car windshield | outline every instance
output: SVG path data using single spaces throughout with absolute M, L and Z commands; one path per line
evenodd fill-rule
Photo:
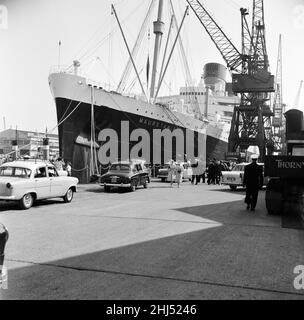
M 234 171 L 244 171 L 244 165 L 237 165 L 231 170 Z
M 113 164 L 110 169 L 110 171 L 130 171 L 130 165 L 128 164 Z
M 0 176 L 10 177 L 29 178 L 31 174 L 31 170 L 30 169 L 17 167 L 6 166 L 4 167 L 0 167 Z

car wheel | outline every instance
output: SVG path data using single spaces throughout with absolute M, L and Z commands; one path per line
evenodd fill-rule
M 20 208 L 25 210 L 31 208 L 33 204 L 34 200 L 33 196 L 31 195 L 33 194 L 27 193 L 29 194 L 25 194 L 19 202 L 19 204 Z
M 110 186 L 105 186 L 104 189 L 105 192 L 110 192 L 111 188 Z
M 133 192 L 137 189 L 136 188 L 135 181 L 131 181 L 131 184 L 130 191 Z
M 237 186 L 234 186 L 230 185 L 230 189 L 233 191 L 236 191 L 237 190 Z
M 65 204 L 66 203 L 70 203 L 72 201 L 73 197 L 73 190 L 70 188 L 69 188 L 63 199 L 64 199 Z
M 161 178 L 161 182 L 166 182 L 166 178 Z

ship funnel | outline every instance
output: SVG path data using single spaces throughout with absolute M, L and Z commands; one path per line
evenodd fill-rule
M 204 67 L 203 80 L 204 78 L 205 86 L 210 88 L 212 92 L 220 94 L 224 94 L 226 89 L 226 84 L 227 68 L 224 66 L 218 63 L 207 63 Z

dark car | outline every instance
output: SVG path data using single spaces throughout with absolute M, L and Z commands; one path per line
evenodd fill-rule
M 100 183 L 104 188 L 105 192 L 109 192 L 113 188 L 126 188 L 134 192 L 136 188 L 140 186 L 147 188 L 149 180 L 149 175 L 147 171 L 144 167 L 143 161 L 123 161 L 121 162 L 116 162 L 112 164 L 108 172 L 100 177 Z

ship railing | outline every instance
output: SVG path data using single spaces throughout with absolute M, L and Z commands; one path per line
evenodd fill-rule
M 59 65 L 54 65 L 53 67 L 52 65 L 49 72 L 50 74 L 55 73 L 61 73 L 74 74 L 74 71 L 73 66 L 62 65 L 58 66 Z M 81 70 L 79 68 L 78 74 L 81 74 Z
M 208 114 L 208 120 L 212 122 L 213 124 L 217 124 L 219 126 L 226 124 L 231 125 L 231 123 L 232 119 L 228 117 L 224 116 L 221 116 L 221 117 L 217 119 L 217 117 L 213 114 Z
M 59 73 L 70 74 L 75 75 L 75 71 L 73 65 L 67 66 L 68 65 L 63 65 L 57 66 L 59 65 L 55 65 L 51 67 L 49 73 L 51 74 L 55 73 Z M 88 77 L 88 76 L 81 68 L 77 68 L 77 76 L 79 76 L 87 79 Z
M 103 89 L 110 92 L 115 92 L 116 88 L 112 85 L 108 83 L 105 83 L 89 78 L 88 74 L 84 72 L 79 67 L 77 71 L 77 76 L 84 78 L 87 85 Z M 61 66 L 55 65 L 50 68 L 49 74 L 59 73 L 75 75 L 75 72 L 73 66 Z

